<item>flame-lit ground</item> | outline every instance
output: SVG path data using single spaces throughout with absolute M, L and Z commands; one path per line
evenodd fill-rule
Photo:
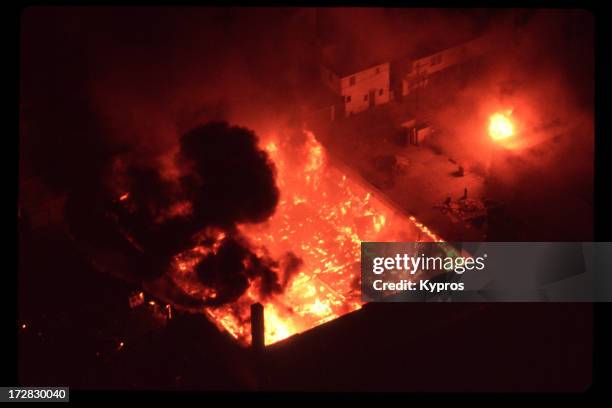
M 306 131 L 306 141 L 296 156 L 295 146 L 290 148 L 271 135 L 260 142 L 275 164 L 277 172 L 277 183 L 281 193 L 280 201 L 275 213 L 266 223 L 239 225 L 240 232 L 248 238 L 256 253 L 278 259 L 290 251 L 303 261 L 298 273 L 281 277 L 286 285 L 283 293 L 264 298 L 259 294 L 257 281 L 251 282 L 248 290 L 234 303 L 204 310 L 205 314 L 221 329 L 227 331 L 241 343 L 247 345 L 250 341 L 250 304 L 262 302 L 265 312 L 265 343 L 271 344 L 334 319 L 361 307 L 360 290 L 360 241 L 435 241 L 439 240 L 431 231 L 411 217 L 406 217 L 384 203 L 364 187 L 329 164 L 322 146 L 311 132 Z M 173 280 L 189 294 L 203 298 L 214 297 L 215 293 L 197 280 L 193 267 L 202 256 L 216 248 L 226 235 L 221 232 L 211 232 L 217 242 L 210 247 L 198 247 L 178 255 L 172 271 Z

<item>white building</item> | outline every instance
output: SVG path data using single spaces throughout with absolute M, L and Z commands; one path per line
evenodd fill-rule
M 391 100 L 390 89 L 390 62 L 368 63 L 344 63 L 336 64 L 332 63 L 328 60 L 323 62 L 321 66 L 321 74 L 323 82 L 336 94 L 342 97 L 342 109 L 345 117 L 386 103 Z
M 493 35 L 482 36 L 468 41 L 469 37 L 442 39 L 432 43 L 428 43 L 426 48 L 412 45 L 409 34 L 396 37 L 396 43 L 405 45 L 396 47 L 392 56 L 389 47 L 382 47 L 377 56 L 364 57 L 357 48 L 351 52 L 349 47 L 330 45 L 322 48 L 320 71 L 322 82 L 339 98 L 340 102 L 335 102 L 335 117 L 350 116 L 411 94 L 414 90 L 426 87 L 433 76 L 452 67 L 458 66 L 493 49 L 497 40 Z
M 406 66 L 406 72 L 402 80 L 402 96 L 407 96 L 417 89 L 426 87 L 430 79 L 433 75 L 452 67 L 457 66 L 469 60 L 482 55 L 492 50 L 495 45 L 495 36 L 484 36 L 472 40 L 459 45 L 434 52 L 424 52 L 419 57 L 411 59 Z

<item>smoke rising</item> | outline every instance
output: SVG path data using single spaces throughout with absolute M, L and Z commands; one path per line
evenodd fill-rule
M 271 215 L 278 201 L 279 193 L 274 181 L 273 163 L 269 160 L 266 153 L 258 149 L 256 134 L 244 128 L 230 127 L 226 122 L 215 122 L 197 128 L 187 133 L 181 138 L 179 155 L 177 159 L 183 167 L 189 168 L 190 172 L 180 179 L 181 188 L 188 193 L 190 201 L 194 203 L 193 217 L 208 225 L 224 226 L 242 222 L 262 222 Z
M 30 8 L 24 15 L 22 68 L 23 128 L 21 165 L 22 174 L 41 178 L 58 193 L 67 195 L 66 219 L 77 242 L 88 242 L 95 248 L 117 249 L 129 259 L 123 274 L 130 280 L 151 282 L 163 278 L 174 255 L 197 244 L 197 232 L 212 225 L 230 232 L 239 246 L 223 245 L 219 261 L 209 257 L 204 261 L 223 266 L 227 247 L 237 250 L 253 265 L 223 282 L 225 294 L 229 281 L 242 288 L 241 275 L 251 279 L 261 276 L 263 292 L 279 290 L 278 278 L 269 266 L 263 267 L 235 230 L 236 223 L 261 222 L 273 213 L 279 198 L 272 164 L 258 146 L 254 131 L 228 125 L 226 121 L 260 126 L 263 119 L 288 117 L 286 106 L 295 96 L 293 89 L 303 71 L 306 48 L 294 48 L 292 42 L 309 33 L 308 16 L 299 10 L 267 9 L 263 10 L 131 8 Z M 130 193 L 123 202 L 117 197 Z
M 262 295 L 280 292 L 282 288 L 277 275 L 278 262 L 256 256 L 236 229 L 238 223 L 260 223 L 272 215 L 278 202 L 279 192 L 275 184 L 274 167 L 266 153 L 258 148 L 256 135 L 248 129 L 229 125 L 225 122 L 211 122 L 185 133 L 180 140 L 180 147 L 174 158 L 179 173 L 176 179 L 166 181 L 156 168 L 139 168 L 129 164 L 118 177 L 127 184 L 129 193 L 116 204 L 117 225 L 125 230 L 130 240 L 145 252 L 153 254 L 164 265 L 169 265 L 175 255 L 200 244 L 211 245 L 209 236 L 198 234 L 204 230 L 216 229 L 231 234 L 231 238 L 221 239 L 219 248 L 208 254 L 196 264 L 196 272 L 203 284 L 215 290 L 218 295 L 208 305 L 219 305 L 236 300 L 245 292 L 252 280 L 259 279 Z
M 268 258 L 260 258 L 250 251 L 247 245 L 238 239 L 233 238 L 223 240 L 217 252 L 204 257 L 196 266 L 196 272 L 198 277 L 205 286 L 213 288 L 217 291 L 217 296 L 206 301 L 210 305 L 220 305 L 236 301 L 249 287 L 251 280 L 260 278 L 259 289 L 264 298 L 268 295 L 274 293 L 280 293 L 282 290 L 277 273 L 274 269 L 278 269 L 278 263 Z

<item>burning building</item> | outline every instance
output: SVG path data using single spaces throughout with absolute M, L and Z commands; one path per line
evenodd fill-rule
M 302 161 L 291 160 L 296 151 L 288 142 L 273 136 L 265 137 L 260 142 L 275 164 L 280 192 L 279 203 L 275 213 L 263 223 L 238 225 L 238 229 L 250 244 L 258 258 L 268 257 L 279 261 L 283 291 L 268 297 L 261 295 L 259 280 L 250 281 L 248 289 L 234 302 L 201 310 L 220 328 L 228 332 L 244 345 L 250 343 L 250 306 L 255 303 L 262 303 L 264 307 L 266 344 L 270 344 L 321 324 L 360 308 L 362 304 L 359 289 L 360 241 L 439 241 L 437 236 L 413 217 L 407 216 L 370 190 L 357 178 L 348 176 L 330 163 L 325 151 L 312 132 L 305 131 L 302 145 L 299 150 Z M 220 234 L 209 247 L 199 246 L 177 255 L 171 274 L 173 280 L 190 296 L 207 297 L 216 295 L 198 281 L 193 269 L 200 259 L 223 244 L 225 234 Z

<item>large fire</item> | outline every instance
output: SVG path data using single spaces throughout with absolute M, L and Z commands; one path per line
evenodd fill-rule
M 492 139 L 496 141 L 506 139 L 514 135 L 515 131 L 514 123 L 510 119 L 511 111 L 504 113 L 497 113 L 493 114 L 490 118 L 489 127 L 489 134 Z
M 306 141 L 299 157 L 276 137 L 270 135 L 259 142 L 276 165 L 278 186 L 281 192 L 280 202 L 274 215 L 265 223 L 240 225 L 239 229 L 257 253 L 279 259 L 290 251 L 302 260 L 299 272 L 281 278 L 286 280 L 284 292 L 263 299 L 259 293 L 257 280 L 252 281 L 248 290 L 235 302 L 218 307 L 209 307 L 203 311 L 219 328 L 228 332 L 242 344 L 250 344 L 250 305 L 259 301 L 265 307 L 265 343 L 271 344 L 360 308 L 363 303 L 360 298 L 360 241 L 440 241 L 437 236 L 413 217 L 407 217 L 377 197 L 367 188 L 330 164 L 322 146 L 311 132 L 305 131 Z M 202 286 L 195 276 L 194 265 L 209 251 L 215 251 L 226 236 L 223 232 L 208 232 L 216 242 L 210 247 L 199 246 L 176 256 L 171 275 L 176 283 L 191 296 L 216 297 L 215 292 Z

